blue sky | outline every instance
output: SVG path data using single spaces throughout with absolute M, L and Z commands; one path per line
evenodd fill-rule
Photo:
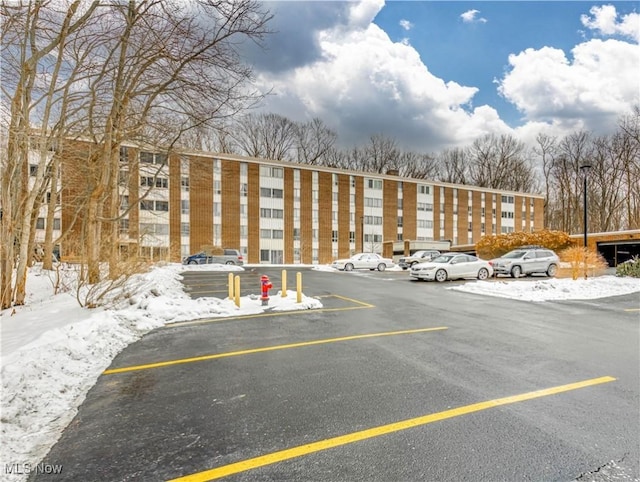
M 351 2 L 265 2 L 275 16 L 271 26 L 276 32 L 266 40 L 267 51 L 250 50 L 260 88 L 273 92 L 260 108 L 265 111 L 278 113 L 298 121 L 318 117 L 337 132 L 343 146 L 362 144 L 375 133 L 395 138 L 405 148 L 429 153 L 447 147 L 468 145 L 474 138 L 487 133 L 509 133 L 530 141 L 540 131 L 561 135 L 582 129 L 600 133 L 612 132 L 618 119 L 640 101 L 640 2 L 546 2 L 494 1 L 385 2 L 381 0 L 363 0 Z

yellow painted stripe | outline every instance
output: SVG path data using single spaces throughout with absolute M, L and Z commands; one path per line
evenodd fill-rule
M 309 341 L 291 344 L 280 345 L 216 354 L 167 361 L 141 365 L 112 369 L 103 372 L 105 375 L 158 368 L 169 366 L 229 357 L 259 353 L 278 350 L 295 348 L 361 339 L 388 336 L 419 333 L 433 331 L 446 330 L 448 327 L 436 327 L 432 328 L 427 328 L 367 334 Z
M 579 382 L 478 403 L 373 428 L 307 444 L 276 452 L 205 471 L 173 479 L 168 482 L 198 482 L 214 480 L 234 474 L 269 465 L 294 458 L 379 436 L 412 428 L 488 409 L 569 391 L 609 382 L 614 381 L 614 377 L 607 376 Z
M 623 311 L 629 312 L 633 312 L 640 311 L 640 308 L 635 308 L 633 309 L 626 309 Z

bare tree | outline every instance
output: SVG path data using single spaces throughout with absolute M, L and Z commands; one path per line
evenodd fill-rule
M 189 2 L 144 0 L 105 4 L 55 0 L 51 1 L 28 1 L 2 6 L 5 21 L 2 27 L 3 95 L 11 100 L 11 114 L 2 174 L 2 230 L 2 307 L 23 302 L 27 263 L 30 247 L 32 214 L 51 158 L 47 145 L 51 145 L 53 127 L 63 125 L 66 139 L 72 124 L 78 138 L 91 140 L 95 146 L 80 167 L 86 168 L 86 197 L 82 208 L 86 241 L 89 279 L 94 282 L 101 278 L 98 266 L 103 228 L 109 232 L 110 269 L 115 269 L 118 254 L 117 229 L 119 202 L 118 183 L 120 146 L 125 142 L 145 141 L 147 145 L 167 151 L 191 130 L 234 114 L 259 97 L 246 87 L 252 70 L 241 61 L 238 48 L 241 41 L 258 41 L 267 32 L 266 25 L 270 17 L 258 2 L 251 0 L 193 0 Z M 31 190 L 27 182 L 32 124 L 40 126 L 40 155 Z M 10 262 L 13 258 L 14 238 L 20 251 L 15 297 L 11 286 Z
M 326 157 L 333 148 L 337 138 L 336 132 L 330 129 L 317 117 L 308 122 L 297 125 L 296 140 L 297 161 L 308 164 L 315 165 L 326 164 Z
M 237 123 L 232 135 L 240 153 L 248 156 L 279 160 L 294 160 L 293 153 L 296 144 L 297 130 L 296 124 L 287 118 L 276 114 L 247 114 Z
M 465 149 L 459 148 L 453 148 L 451 149 L 446 149 L 437 155 L 436 162 L 439 172 L 438 179 L 444 182 L 462 184 L 468 184 L 468 176 L 469 164 L 467 152 Z

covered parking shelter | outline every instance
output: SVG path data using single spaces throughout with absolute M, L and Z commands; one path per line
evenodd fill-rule
M 640 256 L 640 230 L 629 230 L 625 231 L 594 233 L 587 233 L 587 240 L 588 247 L 597 249 L 607 261 L 611 267 L 615 267 L 619 264 L 630 259 L 635 256 Z M 584 235 L 571 235 L 571 238 L 575 240 L 576 244 L 581 245 L 583 241 Z

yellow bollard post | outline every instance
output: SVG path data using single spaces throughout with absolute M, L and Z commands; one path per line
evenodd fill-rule
M 286 270 L 282 270 L 282 290 L 281 295 L 284 299 L 287 295 L 286 290 L 287 278 L 287 274 Z
M 296 301 L 297 303 L 301 303 L 302 299 L 302 275 L 299 271 L 296 275 L 296 286 L 297 292 Z
M 240 307 L 240 276 L 236 275 L 235 278 L 235 287 L 234 291 L 235 299 L 235 303 L 237 307 Z
M 233 273 L 229 273 L 228 276 L 228 296 L 230 300 L 234 300 L 234 277 Z

